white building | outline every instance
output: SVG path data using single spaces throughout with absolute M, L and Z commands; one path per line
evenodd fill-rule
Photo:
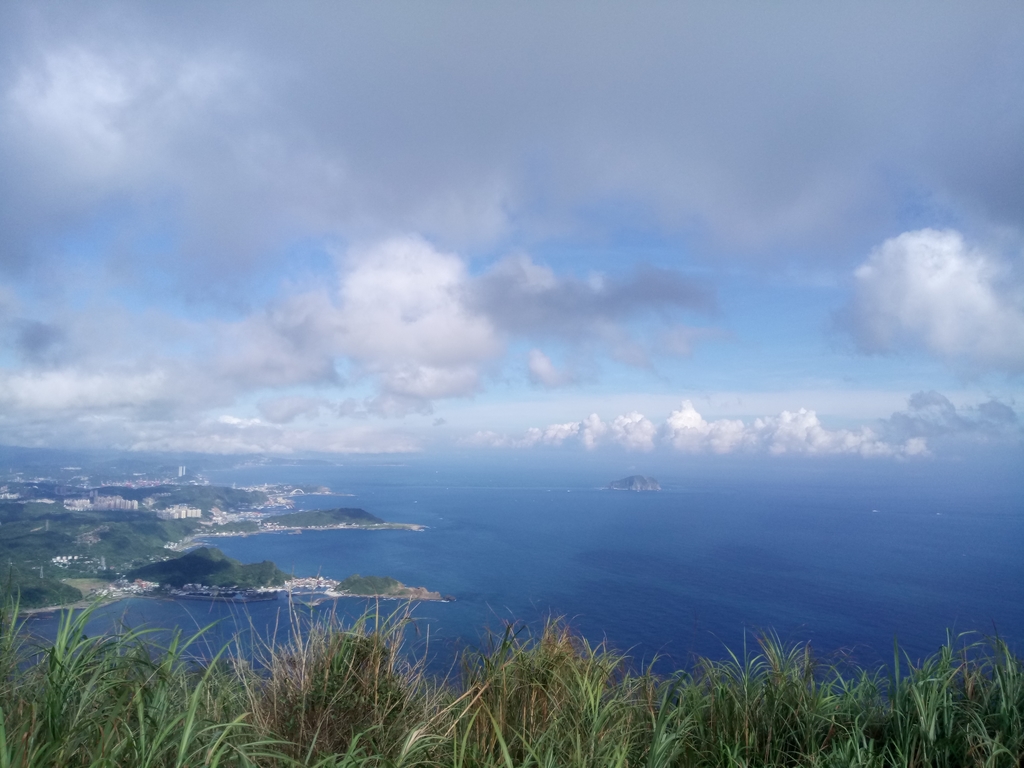
M 138 510 L 139 506 L 138 501 L 134 500 L 126 500 L 119 496 L 96 496 L 92 503 L 92 509 L 97 510 Z
M 200 508 L 189 506 L 185 504 L 176 504 L 162 510 L 157 511 L 157 515 L 160 519 L 169 520 L 177 519 L 198 518 L 202 517 L 202 512 Z

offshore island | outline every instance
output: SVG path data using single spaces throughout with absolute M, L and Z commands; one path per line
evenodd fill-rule
M 659 491 L 662 489 L 656 479 L 640 475 L 635 475 L 614 481 L 606 487 L 610 490 L 619 490 L 641 492 Z
M 307 530 L 328 530 L 351 529 L 374 530 L 424 530 L 424 526 L 411 523 L 397 523 L 387 522 L 362 509 L 356 508 L 339 508 L 294 512 L 264 517 L 258 520 L 244 520 L 225 523 L 214 528 L 199 531 L 194 538 L 241 536 L 265 533 L 300 533 Z

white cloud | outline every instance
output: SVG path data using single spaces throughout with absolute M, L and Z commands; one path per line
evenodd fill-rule
M 70 368 L 58 370 L 3 372 L 0 376 L 0 404 L 9 415 L 20 412 L 40 416 L 51 413 L 61 418 L 68 411 L 118 410 L 137 407 L 142 404 L 171 400 L 175 389 L 184 382 L 172 379 L 165 371 L 158 370 L 142 373 L 119 371 L 101 373 Z
M 557 368 L 548 356 L 537 349 L 532 349 L 529 354 L 528 369 L 531 381 L 547 388 L 554 388 L 561 387 L 574 382 L 575 378 L 571 370 Z
M 342 279 L 338 320 L 343 338 L 343 350 L 350 358 L 385 370 L 394 365 L 404 365 L 411 361 L 428 366 L 461 366 L 492 358 L 502 350 L 491 322 L 485 315 L 467 308 L 465 300 L 468 278 L 464 261 L 456 255 L 439 251 L 419 237 L 401 237 L 354 249 L 345 257 L 350 267 Z M 466 387 L 463 380 L 456 386 Z
M 316 410 L 278 401 L 300 391 L 353 396 L 326 414 L 395 416 L 428 411 L 441 399 L 471 397 L 500 375 L 506 344 L 537 348 L 527 372 L 542 387 L 565 385 L 606 358 L 654 368 L 662 355 L 688 355 L 705 333 L 679 324 L 714 309 L 707 287 L 675 271 L 636 266 L 637 253 L 654 253 L 657 262 L 792 254 L 799 266 L 828 253 L 827 273 L 855 242 L 879 242 L 905 215 L 907 189 L 934 204 L 940 221 L 966 221 L 973 231 L 1019 234 L 1024 226 L 1024 102 L 1007 98 L 1024 76 L 1019 2 L 921 12 L 918 7 L 756 8 L 747 11 L 665 4 L 581 13 L 568 6 L 551 9 L 541 25 L 529 10 L 492 6 L 407 9 L 324 6 L 316 22 L 271 3 L 255 3 L 239 27 L 227 6 L 206 3 L 189 15 L 164 12 L 158 5 L 110 0 L 100 4 L 0 4 L 0 316 L 0 411 L 39 437 L 87 416 L 138 427 L 181 418 L 191 425 L 242 402 L 261 402 L 263 420 L 290 423 Z M 879 352 L 915 343 L 961 366 L 1015 372 L 1024 370 L 1020 279 L 993 255 L 955 244 L 937 257 L 920 258 L 922 232 L 915 243 L 881 247 L 858 274 L 853 324 L 862 347 Z M 649 445 L 643 422 L 606 423 L 594 416 L 570 439 Z M 792 413 L 791 423 L 765 426 L 780 446 L 814 441 L 815 429 L 788 402 L 730 413 Z M 470 259 L 524 243 L 558 252 L 558 271 L 519 254 L 489 265 Z M 740 450 L 749 433 L 719 419 L 708 426 L 707 450 Z M 323 243 L 357 243 L 336 265 L 320 261 Z M 557 365 L 539 350 L 566 347 L 570 363 Z M 600 408 L 611 415 L 651 406 L 635 401 Z M 613 274 L 586 274 L 619 258 Z M 587 401 L 570 412 L 583 415 L 599 407 Z
M 561 424 L 552 424 L 544 429 L 534 428 L 528 429 L 522 438 L 516 439 L 491 431 L 479 431 L 462 440 L 462 444 L 490 447 L 528 448 L 540 445 L 557 446 L 563 444 L 566 440 L 579 434 L 581 427 L 579 421 Z
M 615 441 L 628 450 L 651 451 L 654 447 L 654 440 L 658 430 L 651 421 L 637 411 L 633 411 L 627 414 L 616 417 L 610 425 L 610 433 Z
M 579 422 L 552 425 L 545 429 L 531 428 L 519 439 L 491 431 L 479 431 L 466 441 L 470 444 L 493 447 L 529 448 L 540 445 L 560 445 L 573 438 L 588 451 L 610 443 L 629 450 L 652 451 L 659 444 L 681 452 L 727 454 L 741 452 L 773 455 L 859 455 L 865 457 L 907 457 L 929 455 L 929 440 L 951 437 L 992 440 L 1021 439 L 1022 429 L 1016 413 L 1002 402 L 990 401 L 976 406 L 956 408 L 945 396 L 933 392 L 917 394 L 911 397 L 906 411 L 898 412 L 873 427 L 865 425 L 855 429 L 828 429 L 814 411 L 804 408 L 755 419 L 748 423 L 738 419 L 706 420 L 687 399 L 659 426 L 634 410 L 605 423 L 596 413 Z
M 886 351 L 917 345 L 957 365 L 1014 372 L 1024 371 L 1024 283 L 1005 261 L 980 248 L 969 246 L 959 232 L 926 229 L 904 233 L 881 244 L 855 272 L 856 291 L 848 314 L 856 340 L 865 351 Z
M 865 456 L 916 455 L 925 451 L 925 443 L 923 439 L 897 444 L 888 443 L 869 427 L 863 426 L 856 430 L 829 430 L 823 425 L 815 412 L 804 408 L 793 411 L 783 411 L 777 416 L 756 418 L 750 425 L 740 420 L 723 419 L 707 422 L 695 409 L 689 400 L 685 400 L 679 409 L 669 415 L 664 430 L 665 439 L 678 450 L 693 452 L 709 451 L 722 454 L 738 451 L 766 452 L 772 455 L 795 454 L 817 455 L 838 454 L 858 454 Z
M 776 417 L 760 418 L 755 420 L 749 429 L 753 441 L 766 447 L 768 452 L 774 455 L 788 454 L 841 454 L 852 453 L 867 456 L 887 456 L 901 453 L 903 448 L 885 443 L 868 426 L 855 430 L 828 430 L 821 423 L 814 411 L 800 409 L 795 412 L 784 411 Z M 921 447 L 916 442 L 912 449 L 916 453 L 921 452 Z
M 727 453 L 744 446 L 747 441 L 744 423 L 739 420 L 723 419 L 708 423 L 696 410 L 690 400 L 684 400 L 680 408 L 670 413 L 665 425 L 666 437 L 676 449 L 696 452 L 710 450 L 716 453 Z
M 592 449 L 596 447 L 608 431 L 608 427 L 595 412 L 581 422 L 581 428 L 580 432 L 582 444 L 588 449 Z
M 353 247 L 338 258 L 338 273 L 332 283 L 301 287 L 234 320 L 177 318 L 157 311 L 133 312 L 86 293 L 76 296 L 77 309 L 66 309 L 52 321 L 19 317 L 20 302 L 4 299 L 2 343 L 16 352 L 20 365 L 0 370 L 0 401 L 14 418 L 51 419 L 54 427 L 85 412 L 118 414 L 144 423 L 189 417 L 194 421 L 250 395 L 261 415 L 272 424 L 290 424 L 300 417 L 396 417 L 430 412 L 438 400 L 469 397 L 483 389 L 486 376 L 498 373 L 509 340 L 540 335 L 559 336 L 575 357 L 598 354 L 593 339 L 629 340 L 624 327 L 635 313 L 688 305 L 694 287 L 674 273 L 639 271 L 620 280 L 593 274 L 587 282 L 560 275 L 523 257 L 491 267 L 474 277 L 461 256 L 441 251 L 420 237 L 402 236 Z M 539 349 L 531 350 L 528 369 L 534 381 L 550 388 L 575 381 L 578 363 L 560 369 Z M 650 442 L 639 425 L 615 426 L 617 439 L 639 448 Z M 529 320 L 515 319 L 509 296 L 522 294 Z M 336 401 L 336 393 L 347 388 L 362 388 L 361 397 Z M 313 388 L 325 396 L 310 398 L 294 391 Z M 588 435 L 603 428 L 592 424 Z
M 580 430 L 580 424 L 576 422 L 556 424 L 550 425 L 541 432 L 536 430 L 539 434 L 539 442 L 549 445 L 560 445 L 566 440 L 577 435 Z

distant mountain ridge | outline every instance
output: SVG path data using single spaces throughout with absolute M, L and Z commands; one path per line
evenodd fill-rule
M 614 490 L 637 491 L 659 491 L 662 489 L 656 479 L 640 475 L 633 475 L 613 482 L 609 484 L 608 489 Z

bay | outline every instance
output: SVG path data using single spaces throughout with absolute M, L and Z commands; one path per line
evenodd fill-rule
M 509 620 L 537 628 L 547 617 L 563 616 L 592 642 L 607 641 L 643 665 L 657 658 L 660 671 L 687 665 L 696 654 L 718 657 L 752 644 L 758 634 L 773 631 L 786 641 L 810 641 L 819 654 L 873 665 L 891 659 L 893 639 L 912 657 L 933 653 L 949 631 L 1000 635 L 1016 645 L 1024 638 L 1024 516 L 1015 487 L 1002 485 L 991 489 L 904 477 L 898 473 L 852 476 L 849 471 L 785 477 L 668 476 L 660 493 L 602 491 L 591 471 L 529 472 L 491 467 L 474 472 L 414 463 L 333 467 L 253 467 L 208 474 L 211 483 L 249 485 L 263 482 L 320 483 L 347 495 L 298 497 L 298 508 L 358 506 L 388 521 L 423 523 L 425 531 L 329 531 L 219 538 L 211 543 L 243 562 L 269 559 L 296 576 L 384 575 L 456 597 L 456 602 L 417 604 L 413 646 L 443 668 L 458 647 L 483 643 L 487 630 L 500 631 Z M 254 627 L 264 636 L 287 620 L 284 601 L 236 605 L 132 599 L 102 609 L 92 623 L 95 632 L 117 620 L 133 625 L 198 627 L 219 620 L 207 641 L 213 648 L 240 627 Z M 355 598 L 319 608 L 352 617 L 375 607 Z M 36 620 L 36 630 L 45 635 L 49 618 Z M 399 608 L 396 602 L 384 602 L 383 611 Z

